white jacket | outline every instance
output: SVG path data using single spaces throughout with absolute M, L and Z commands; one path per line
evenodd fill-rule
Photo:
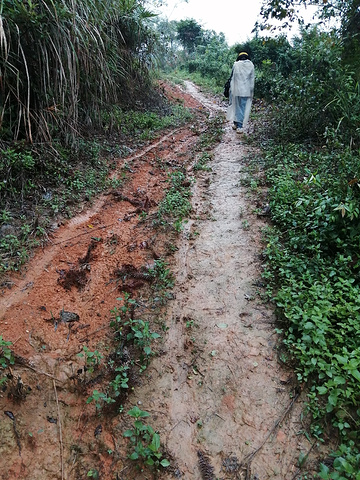
M 249 60 L 241 60 L 234 63 L 232 73 L 233 71 L 230 87 L 230 89 L 232 96 L 249 97 L 253 98 L 255 76 L 254 71 L 254 67 L 253 63 Z
M 227 119 L 233 121 L 242 121 L 243 128 L 247 125 L 249 118 L 254 90 L 255 76 L 253 63 L 249 60 L 242 60 L 234 62 L 231 81 L 230 83 L 229 106 L 227 110 Z M 244 97 L 247 99 L 245 109 L 242 115 L 239 106 L 239 99 L 235 97 Z

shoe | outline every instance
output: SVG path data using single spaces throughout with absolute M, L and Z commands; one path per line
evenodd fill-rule
M 241 134 L 245 133 L 243 132 L 245 131 L 241 128 L 237 128 L 236 131 L 236 133 Z
M 238 127 L 234 124 L 233 123 L 232 128 L 233 130 L 237 130 Z

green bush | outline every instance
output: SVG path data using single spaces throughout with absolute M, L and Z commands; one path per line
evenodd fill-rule
M 312 417 L 311 432 L 320 440 L 327 424 L 337 431 L 342 443 L 341 451 L 336 452 L 333 470 L 323 465 L 321 473 L 323 479 L 354 479 L 353 473 L 358 471 L 359 452 L 354 448 L 360 438 L 360 264 L 359 260 L 360 228 L 358 220 L 360 212 L 359 165 L 357 154 L 349 148 L 344 151 L 311 151 L 302 146 L 290 145 L 273 147 L 265 155 L 266 178 L 269 185 L 270 205 L 274 227 L 267 230 L 267 245 L 265 251 L 267 266 L 263 274 L 269 283 L 269 292 L 277 307 L 279 328 L 290 359 L 294 362 L 299 382 L 306 384 L 308 389 L 308 409 Z
M 151 51 L 156 39 L 146 23 L 152 15 L 144 6 L 143 2 L 135 0 L 114 2 L 107 0 L 96 2 L 89 0 L 74 2 L 67 0 L 39 0 L 35 2 L 24 2 L 20 0 L 3 0 L 1 4 L 2 25 L 1 36 L 0 69 L 2 73 L 0 104 L 7 106 L 1 111 L 1 138 L 7 141 L 25 139 L 31 143 L 35 141 L 48 142 L 57 137 L 67 144 L 73 144 L 80 131 L 99 124 L 102 110 L 107 106 L 131 100 L 135 91 L 145 90 L 150 86 L 149 67 L 152 62 Z
M 274 106 L 271 116 L 272 135 L 283 143 L 292 142 L 313 141 L 322 142 L 325 135 L 328 141 L 350 145 L 359 144 L 360 138 L 359 134 L 360 104 L 359 88 L 355 75 L 352 71 L 350 66 L 346 66 L 341 62 L 343 44 L 336 32 L 332 33 L 322 32 L 315 27 L 308 31 L 303 30 L 300 37 L 294 42 L 291 54 L 294 59 L 293 69 L 286 75 L 275 74 L 269 84 L 271 96 L 274 100 Z M 268 80 L 270 71 L 265 75 Z

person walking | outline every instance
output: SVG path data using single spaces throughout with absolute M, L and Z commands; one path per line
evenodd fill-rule
M 243 133 L 243 129 L 246 125 L 248 121 L 250 113 L 254 89 L 255 77 L 254 66 L 249 57 L 248 52 L 240 52 L 233 66 L 231 76 L 229 98 L 229 104 L 227 112 L 227 119 L 234 122 L 232 128 L 239 134 Z

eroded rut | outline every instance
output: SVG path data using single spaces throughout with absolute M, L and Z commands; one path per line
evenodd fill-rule
M 161 441 L 172 460 L 171 472 L 160 474 L 159 478 L 207 479 L 290 480 L 298 478 L 298 458 L 312 452 L 310 443 L 300 433 L 304 427 L 301 423 L 302 395 L 292 387 L 292 372 L 284 370 L 277 361 L 273 311 L 262 303 L 257 293 L 261 270 L 261 230 L 265 224 L 254 212 L 253 200 L 241 185 L 248 157 L 256 154 L 226 125 L 223 140 L 214 153 L 210 171 L 199 172 L 193 188 L 193 214 L 182 232 L 174 262 L 176 283 L 166 316 L 167 330 L 159 347 L 161 355 L 154 358 L 141 382 L 128 397 L 125 408 L 137 405 L 151 413 L 151 425 L 160 432 Z M 117 416 L 108 420 L 96 417 L 76 390 L 63 386 L 80 365 L 77 355 L 82 335 L 90 347 L 106 341 L 104 333 L 109 321 L 109 312 L 119 295 L 108 275 L 116 265 L 128 262 L 127 254 L 136 265 L 153 261 L 158 239 L 151 237 L 145 226 L 132 225 L 133 217 L 127 219 L 128 233 L 120 233 L 119 220 L 127 213 L 103 197 L 88 216 L 72 223 L 70 229 L 61 231 L 55 242 L 59 258 L 69 265 L 85 254 L 90 237 L 104 236 L 94 255 L 103 261 L 83 293 L 64 292 L 56 282 L 58 265 L 47 247 L 24 278 L 18 279 L 18 288 L 4 297 L 1 328 L 18 347 L 33 368 L 24 380 L 38 386 L 21 407 L 10 402 L 5 395 L 0 399 L 2 411 L 11 409 L 16 420 L 18 438 L 9 419 L 1 418 L 3 442 L 1 460 L 4 479 L 85 479 L 93 463 L 102 479 L 152 479 L 152 474 L 131 469 L 125 461 L 126 443 L 122 435 L 123 426 Z M 56 332 L 43 318 L 50 315 L 50 306 L 57 312 L 65 307 L 79 312 L 84 325 L 90 325 L 90 334 L 69 335 L 65 329 Z M 165 176 L 152 181 L 157 161 L 154 157 L 143 159 L 147 177 L 138 187 L 138 196 L 157 200 L 156 182 L 165 181 Z M 187 90 L 211 115 L 224 109 L 188 83 Z M 29 292 L 51 284 L 55 286 L 34 301 Z M 173 159 L 175 133 L 167 147 Z M 186 141 L 176 155 L 183 155 L 187 148 Z M 9 328 L 9 321 L 19 322 L 14 331 Z M 74 243 L 78 246 L 78 252 L 68 253 Z M 85 459 L 81 468 L 76 467 L 81 458 Z M 140 245 L 152 245 L 145 252 Z M 42 316 L 41 329 L 35 325 Z M 23 447 L 19 456 L 18 439 Z M 37 348 L 32 350 L 31 337 Z M 25 415 L 26 406 L 32 410 Z M 116 250 L 122 249 L 118 259 Z M 62 429 L 59 442 L 59 425 Z

